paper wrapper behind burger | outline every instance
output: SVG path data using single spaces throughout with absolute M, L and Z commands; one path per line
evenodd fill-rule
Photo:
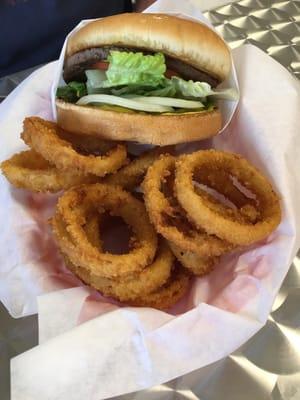
M 237 105 L 237 100 L 225 100 L 221 99 L 217 101 L 217 109 L 205 112 L 173 113 L 154 114 L 142 112 L 123 112 L 107 110 L 97 107 L 84 106 L 66 102 L 56 98 L 57 87 L 64 86 L 63 71 L 65 60 L 79 51 L 92 47 L 115 46 L 126 49 L 134 47 L 143 42 L 143 47 L 155 52 L 162 52 L 173 56 L 198 70 L 210 70 L 207 79 L 215 82 L 217 89 L 230 88 L 237 94 L 238 86 L 236 75 L 229 48 L 218 35 L 207 30 L 207 22 L 201 22 L 187 15 L 172 13 L 167 14 L 145 14 L 142 19 L 140 14 L 124 14 L 103 19 L 82 21 L 67 37 L 61 52 L 52 87 L 52 104 L 53 114 L 57 121 L 64 129 L 75 132 L 98 135 L 106 139 L 132 141 L 142 143 L 162 146 L 172 144 L 191 142 L 208 138 L 222 132 L 229 124 Z M 178 29 L 178 21 L 174 17 L 198 23 L 195 28 L 195 24 L 185 23 Z M 145 23 L 149 27 L 155 26 L 151 35 L 145 27 Z M 178 46 L 180 39 L 184 43 L 183 47 Z

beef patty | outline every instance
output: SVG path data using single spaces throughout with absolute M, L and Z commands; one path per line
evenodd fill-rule
M 103 47 L 86 49 L 78 52 L 65 59 L 63 75 L 65 81 L 69 82 L 73 80 L 80 81 L 84 81 L 86 78 L 84 72 L 85 70 L 90 68 L 94 63 L 102 60 L 106 60 L 111 50 L 128 51 L 143 51 L 144 54 L 151 54 L 150 52 L 139 49 L 120 48 L 115 46 L 105 46 Z M 215 87 L 221 82 L 216 78 L 211 76 L 207 73 L 199 70 L 187 64 L 180 60 L 167 56 L 165 56 L 166 64 L 167 68 L 171 69 L 184 79 L 189 80 L 205 82 L 209 83 L 211 87 Z

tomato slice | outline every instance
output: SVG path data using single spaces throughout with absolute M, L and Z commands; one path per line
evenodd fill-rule
M 92 66 L 93 69 L 98 69 L 106 71 L 108 69 L 109 63 L 105 61 L 99 61 L 95 63 Z
M 179 78 L 179 74 L 176 72 L 170 69 L 167 69 L 165 73 L 166 78 L 170 79 L 172 76 L 178 76 Z

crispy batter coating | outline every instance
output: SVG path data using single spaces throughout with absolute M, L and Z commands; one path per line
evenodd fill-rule
M 98 290 L 103 294 L 129 304 L 137 306 L 153 307 L 159 309 L 165 309 L 169 308 L 177 302 L 186 292 L 188 288 L 189 278 L 188 274 L 177 266 L 174 266 L 174 257 L 167 244 L 162 238 L 161 238 L 155 259 L 141 271 L 136 273 L 115 278 L 102 277 L 101 269 L 89 268 L 74 264 L 69 258 L 69 254 L 63 251 L 63 246 L 61 247 L 67 267 L 84 282 Z M 97 247 L 99 251 L 102 251 L 102 245 L 101 236 L 99 228 L 99 215 L 92 213 L 86 220 L 83 226 L 88 239 L 93 246 Z M 56 214 L 52 222 L 53 228 L 60 247 L 60 241 L 64 242 L 69 241 L 71 245 L 74 244 L 63 220 L 59 214 Z
M 136 188 L 141 184 L 148 169 L 159 157 L 162 153 L 168 153 L 172 152 L 173 148 L 172 146 L 168 146 L 156 148 L 142 154 L 123 167 L 113 174 L 108 176 L 104 178 L 104 183 L 121 186 L 125 189 L 130 191 Z
M 79 186 L 64 193 L 58 202 L 55 216 L 52 223 L 54 235 L 57 239 L 60 249 L 70 260 L 74 265 L 86 268 L 96 273 L 100 276 L 108 278 L 115 278 L 127 276 L 134 273 L 139 272 L 152 262 L 155 256 L 157 247 L 157 235 L 149 220 L 147 213 L 143 204 L 129 193 L 120 188 L 102 184 L 92 184 Z M 107 211 L 112 215 L 121 217 L 132 229 L 134 235 L 134 239 L 131 250 L 128 254 L 117 255 L 102 251 L 94 246 L 88 239 L 84 228 L 87 216 L 95 210 L 99 212 Z M 63 228 L 69 235 L 61 234 Z
M 179 205 L 173 195 L 169 196 L 164 193 L 163 185 L 165 181 L 166 177 L 170 176 L 175 165 L 176 158 L 172 156 L 162 155 L 148 170 L 142 186 L 143 187 L 145 203 L 151 221 L 154 225 L 157 231 L 168 240 L 179 246 L 183 250 L 196 253 L 200 257 L 218 256 L 232 249 L 232 245 L 212 235 L 208 235 L 204 230 L 198 229 L 193 224 L 189 223 L 186 213 Z
M 117 144 L 110 148 L 107 143 L 100 139 L 83 136 L 79 137 L 74 134 L 69 134 L 60 129 L 55 123 L 44 120 L 38 117 L 29 117 L 24 120 L 22 138 L 26 144 L 40 154 L 51 163 L 55 165 L 58 169 L 71 170 L 80 174 L 91 174 L 102 177 L 117 170 L 127 162 L 127 151 L 125 145 Z M 103 150 L 106 154 L 100 154 Z
M 177 245 L 169 241 L 168 243 L 173 253 L 179 262 L 188 270 L 193 274 L 197 276 L 202 276 L 208 274 L 215 267 L 219 260 L 219 257 L 202 257 L 193 252 L 183 250 Z
M 149 294 L 128 302 L 131 306 L 137 306 L 150 307 L 158 309 L 165 310 L 173 306 L 184 296 L 187 291 L 189 287 L 190 279 L 189 275 L 181 268 L 177 266 L 174 270 L 168 282 L 157 290 Z
M 174 260 L 174 257 L 172 253 L 165 242 L 161 242 L 158 248 L 157 254 L 153 262 L 147 266 L 140 272 L 125 278 L 117 279 L 104 278 L 91 270 L 81 267 L 77 267 L 69 261 L 71 260 L 66 259 L 66 263 L 69 269 L 73 272 L 86 283 L 98 290 L 106 296 L 112 297 L 120 301 L 125 302 L 131 301 L 147 295 L 157 290 L 165 284 L 169 280 L 171 273 Z
M 63 171 L 58 169 L 33 150 L 28 150 L 15 154 L 9 159 L 1 163 L 1 168 L 3 173 L 9 182 L 16 187 L 19 188 L 27 189 L 34 192 L 49 192 L 53 193 L 58 192 L 64 189 L 68 189 L 74 186 L 84 183 L 91 183 L 96 180 L 94 176 L 90 175 L 81 175 L 71 170 Z
M 245 159 L 237 154 L 213 150 L 207 150 L 181 156 L 176 163 L 175 190 L 179 203 L 185 210 L 190 219 L 196 226 L 200 227 L 210 234 L 215 235 L 236 245 L 248 245 L 263 239 L 271 233 L 278 225 L 281 219 L 281 212 L 279 200 L 270 183 L 258 170 Z M 195 191 L 194 179 L 196 170 L 197 180 L 201 183 L 201 176 L 206 174 L 208 170 L 216 174 L 221 171 L 232 176 L 255 196 L 255 201 L 249 199 L 249 204 L 245 204 L 241 207 L 237 203 L 235 209 L 217 200 L 203 190 L 199 189 Z

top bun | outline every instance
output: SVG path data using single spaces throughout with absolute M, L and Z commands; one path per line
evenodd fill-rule
M 110 45 L 129 47 L 153 51 L 154 52 L 161 52 L 168 56 L 178 59 L 200 70 L 205 72 L 221 81 L 225 80 L 229 74 L 231 66 L 230 52 L 224 41 L 212 30 L 204 24 L 164 14 L 130 13 L 126 13 L 103 18 L 89 23 L 71 35 L 68 40 L 66 52 L 66 57 L 85 49 Z

